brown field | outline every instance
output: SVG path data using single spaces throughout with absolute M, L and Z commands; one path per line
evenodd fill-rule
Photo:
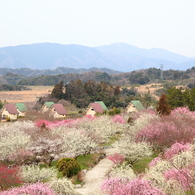
M 155 83 L 151 83 L 153 84 L 141 85 L 139 87 L 135 87 L 136 91 L 140 93 L 146 93 L 150 92 L 150 94 L 158 100 L 159 98 L 159 97 L 155 95 L 155 91 L 163 87 L 161 85 L 163 84 Z
M 2 101 L 6 100 L 9 103 L 32 102 L 36 102 L 37 98 L 45 96 L 48 94 L 50 94 L 53 88 L 53 86 L 28 86 L 33 90 L 19 91 L 0 91 L 0 100 Z
M 15 103 L 24 102 L 22 103 L 29 102 L 36 102 L 37 99 L 42 96 L 42 97 L 48 95 L 46 94 L 50 94 L 53 88 L 53 86 L 28 86 L 33 90 L 19 91 L 0 91 L 0 99 L 1 101 L 5 101 L 5 100 L 9 103 Z M 156 89 L 163 88 L 159 84 L 151 83 L 153 84 L 144 85 L 138 86 L 140 87 L 135 87 L 136 90 L 141 93 L 147 93 L 149 90 L 151 94 L 152 95 L 158 99 L 158 97 L 154 94 Z

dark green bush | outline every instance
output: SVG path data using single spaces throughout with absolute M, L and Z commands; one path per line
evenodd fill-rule
M 81 170 L 80 165 L 77 161 L 76 159 L 72 158 L 63 158 L 61 159 L 57 162 L 57 166 L 58 170 L 62 172 L 63 176 L 70 177 L 74 176 L 72 175 L 77 175 L 80 170 Z

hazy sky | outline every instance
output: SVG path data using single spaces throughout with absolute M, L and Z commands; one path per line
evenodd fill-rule
M 88 46 L 98 46 L 121 42 L 127 43 L 142 48 L 161 48 L 190 57 L 195 57 L 195 0 L 0 0 L 0 47 L 44 42 L 48 42 L 66 44 L 78 44 Z

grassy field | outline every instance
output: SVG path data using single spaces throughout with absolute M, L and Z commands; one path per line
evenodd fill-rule
M 45 95 L 50 94 L 53 88 L 53 86 L 28 86 L 33 90 L 19 91 L 0 91 L 0 100 L 2 101 L 6 100 L 9 103 L 29 102 L 35 102 L 37 99 L 38 98 L 42 96 L 47 96 Z

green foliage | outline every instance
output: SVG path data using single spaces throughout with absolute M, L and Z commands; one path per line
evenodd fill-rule
M 61 80 L 61 82 L 56 84 L 53 89 L 51 95 L 52 99 L 53 98 L 61 99 L 64 98 L 63 88 L 64 86 L 63 87 L 63 83 Z
M 143 72 L 139 72 L 133 71 L 131 74 L 129 79 L 130 83 L 134 84 L 137 83 L 142 85 L 148 83 L 150 80 L 148 76 L 148 75 Z
M 0 99 L 0 110 L 2 108 L 4 104 L 3 103 Z
M 112 110 L 108 111 L 108 115 L 113 115 L 111 116 L 116 115 L 121 113 L 121 110 L 116 108 L 115 106 Z
M 183 107 L 184 105 L 184 95 L 182 91 L 182 88 L 178 89 L 176 87 L 172 87 L 174 88 L 171 88 L 167 90 L 167 94 L 168 104 L 169 104 L 171 109 L 173 109 L 177 107 Z
M 77 161 L 76 159 L 72 158 L 63 158 L 59 160 L 57 164 L 57 167 L 59 171 L 61 171 L 64 176 L 71 177 L 74 175 L 77 175 L 78 173 L 81 169 L 80 165 Z
M 16 85 L 1 84 L 0 87 L 0 91 L 17 91 L 28 90 L 32 90 L 29 88 L 24 86 Z

